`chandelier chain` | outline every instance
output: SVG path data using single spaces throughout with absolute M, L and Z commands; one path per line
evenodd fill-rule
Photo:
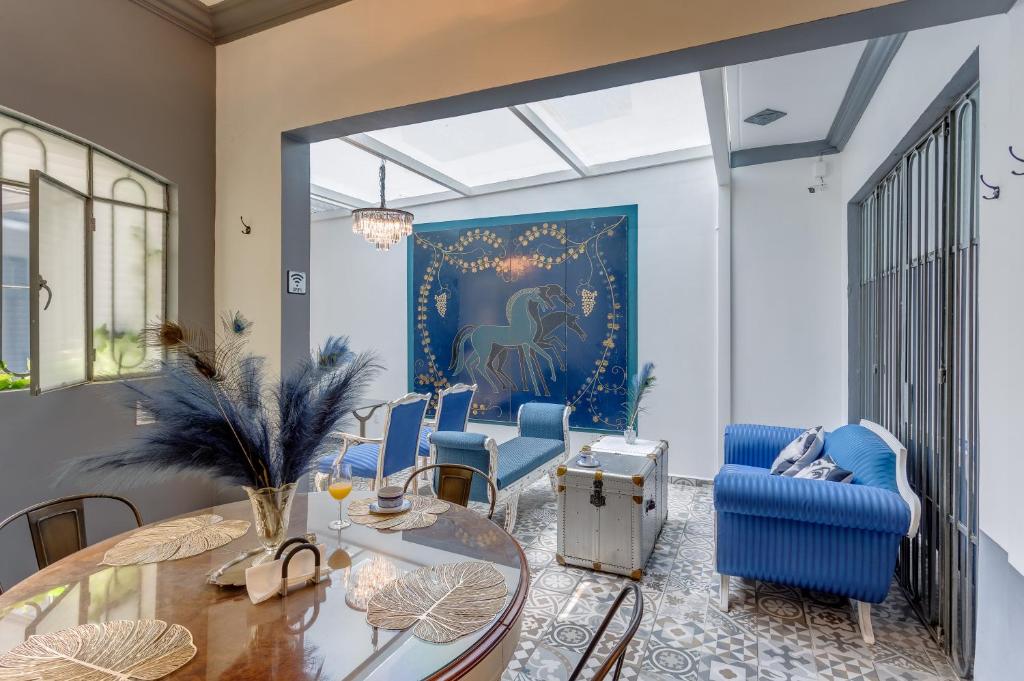
M 379 169 L 379 183 L 380 205 L 381 209 L 385 207 L 385 162 L 382 158 Z

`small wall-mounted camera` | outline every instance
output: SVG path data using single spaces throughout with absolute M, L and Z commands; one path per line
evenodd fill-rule
M 822 192 L 827 188 L 825 180 L 829 170 L 828 165 L 821 157 L 812 165 L 812 177 L 814 181 L 812 185 L 807 187 L 807 191 L 811 194 Z

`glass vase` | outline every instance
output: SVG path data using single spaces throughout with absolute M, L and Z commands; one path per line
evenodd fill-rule
M 289 483 L 282 486 L 256 489 L 245 486 L 243 487 L 251 503 L 257 537 L 266 552 L 254 564 L 274 559 L 274 554 L 287 537 L 291 508 L 296 490 L 296 483 Z
M 630 445 L 635 443 L 637 438 L 637 433 L 635 429 L 627 429 L 623 432 L 625 443 Z

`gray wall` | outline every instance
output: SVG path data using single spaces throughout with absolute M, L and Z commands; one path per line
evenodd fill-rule
M 168 178 L 178 189 L 180 277 L 171 280 L 181 321 L 211 327 L 213 322 L 215 73 L 215 48 L 128 0 L 0 0 L 0 104 L 89 140 Z M 0 394 L 0 518 L 33 503 L 75 491 L 97 490 L 103 483 L 70 483 L 54 487 L 51 478 L 64 460 L 84 453 L 106 451 L 133 437 L 134 413 L 118 405 L 116 385 L 90 385 L 38 397 L 23 392 Z M 218 497 L 213 487 L 191 481 L 156 488 L 127 490 L 126 494 L 137 501 L 147 522 L 210 504 Z M 20 525 L 0 532 L 0 582 L 8 586 L 34 569 L 27 532 Z M 89 524 L 91 542 L 128 527 L 113 509 L 98 502 Z
M 977 622 L 977 639 L 975 677 L 976 681 L 998 681 L 1014 679 L 1024 679 L 1024 654 L 1020 652 L 1021 634 L 1024 630 L 1024 576 L 1009 564 L 1007 553 L 995 542 L 982 532 L 980 536 L 979 555 Z

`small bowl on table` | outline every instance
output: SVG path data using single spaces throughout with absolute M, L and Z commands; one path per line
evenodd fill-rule
M 371 504 L 371 511 L 377 513 L 399 513 L 409 509 L 412 503 L 405 496 L 403 488 L 398 486 L 386 486 L 377 491 L 377 500 Z

